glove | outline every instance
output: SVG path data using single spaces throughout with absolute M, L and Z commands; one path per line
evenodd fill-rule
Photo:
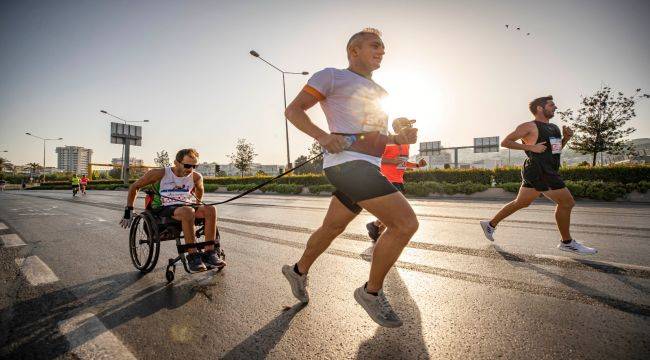
M 131 226 L 132 220 L 132 215 L 133 207 L 127 206 L 124 211 L 124 215 L 120 222 L 120 225 L 125 229 L 129 228 Z

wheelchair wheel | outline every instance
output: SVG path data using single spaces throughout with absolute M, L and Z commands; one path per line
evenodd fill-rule
M 157 228 L 151 215 L 146 213 L 143 213 L 136 216 L 133 221 L 130 232 L 129 241 L 129 247 L 131 259 L 134 266 L 143 273 L 149 273 L 155 266 L 159 257 L 160 246 Z

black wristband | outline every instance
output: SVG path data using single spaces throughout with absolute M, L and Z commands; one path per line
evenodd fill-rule
M 132 206 L 130 210 L 128 206 L 126 209 L 125 207 L 123 218 L 125 219 L 129 219 L 131 218 Z
M 134 207 L 132 206 L 126 206 L 125 209 L 130 210 L 134 210 Z

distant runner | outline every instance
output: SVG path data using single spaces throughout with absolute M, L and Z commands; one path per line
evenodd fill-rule
M 493 242 L 495 229 L 501 221 L 518 210 L 527 207 L 542 194 L 557 204 L 555 212 L 556 223 L 562 238 L 558 246 L 559 250 L 582 254 L 595 254 L 598 250 L 583 245 L 572 238 L 569 230 L 571 212 L 575 202 L 570 192 L 566 187 L 559 174 L 560 160 L 561 151 L 573 135 L 573 131 L 564 125 L 561 133 L 558 126 L 549 122 L 557 109 L 552 96 L 536 98 L 529 105 L 529 109 L 536 118 L 532 121 L 526 122 L 520 125 L 502 141 L 501 146 L 511 149 L 524 150 L 527 156 L 522 169 L 522 183 L 516 199 L 506 205 L 490 220 L 479 221 L 487 239 Z M 520 138 L 523 143 L 519 143 Z

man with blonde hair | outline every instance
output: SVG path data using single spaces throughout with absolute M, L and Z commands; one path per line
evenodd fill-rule
M 379 238 L 375 247 L 368 281 L 354 291 L 354 297 L 374 321 L 383 326 L 390 327 L 402 326 L 402 322 L 390 305 L 382 290 L 384 279 L 417 229 L 419 224 L 414 212 L 402 194 L 380 172 L 381 156 L 387 144 L 414 144 L 417 140 L 417 128 L 404 129 L 395 135 L 388 135 L 388 117 L 378 102 L 388 94 L 383 88 L 372 80 L 373 71 L 379 68 L 386 50 L 379 30 L 366 29 L 352 35 L 347 44 L 348 69 L 329 68 L 316 72 L 286 110 L 286 118 L 300 130 L 318 141 L 325 150 L 323 167 L 328 180 L 336 188 L 321 227 L 310 236 L 303 254 L 298 263 L 283 266 L 282 271 L 289 282 L 294 296 L 304 303 L 309 301 L 307 290 L 307 275 L 311 266 L 333 241 L 364 208 L 375 216 L 388 228 Z M 311 120 L 305 111 L 319 102 L 327 120 L 329 132 L 319 128 Z

